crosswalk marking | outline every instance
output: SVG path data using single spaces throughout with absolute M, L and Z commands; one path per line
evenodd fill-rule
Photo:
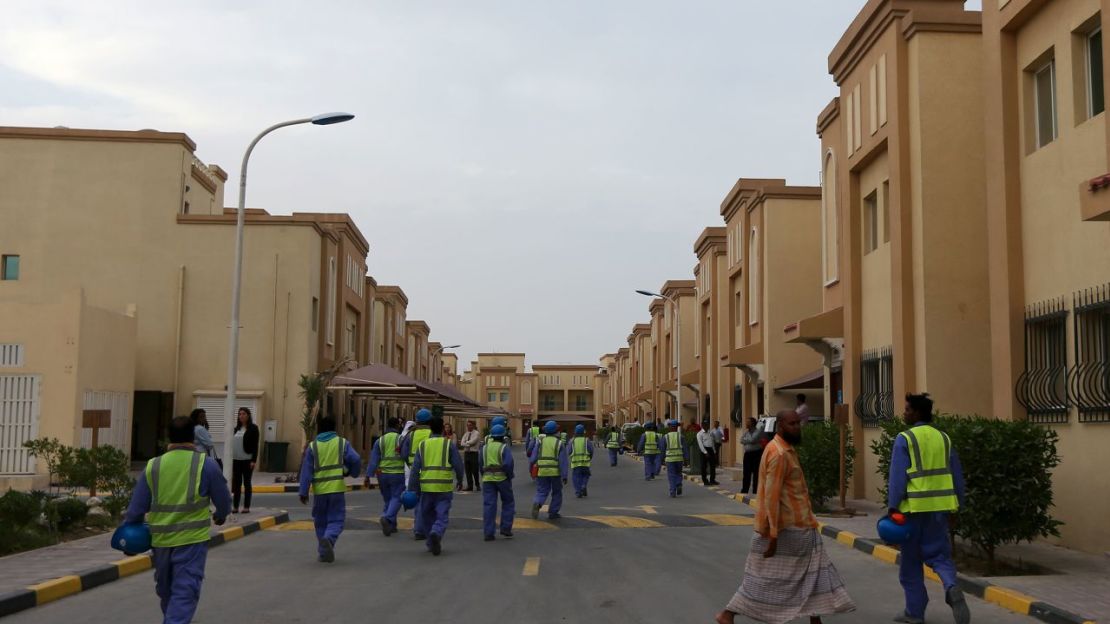
M 658 528 L 664 526 L 656 521 L 638 517 L 630 516 L 602 515 L 597 516 L 577 516 L 577 518 L 599 523 L 614 528 Z
M 753 516 L 738 514 L 699 514 L 667 515 L 659 514 L 652 517 L 629 515 L 565 515 L 561 521 L 533 520 L 527 517 L 514 518 L 514 529 L 524 531 L 585 530 L 661 528 L 703 528 L 751 526 L 754 522 Z M 375 531 L 379 529 L 378 517 L 366 518 L 348 518 L 346 530 L 361 531 Z M 461 531 L 476 530 L 482 527 L 483 518 L 471 516 L 452 516 L 452 527 Z M 275 526 L 269 530 L 284 531 L 312 531 L 316 528 L 311 520 L 298 520 Z M 413 527 L 413 518 L 401 516 L 397 518 L 399 531 L 411 531 Z
M 697 514 L 693 516 L 713 523 L 719 526 L 750 526 L 754 524 L 754 519 L 750 517 L 731 514 Z
M 622 510 L 641 511 L 650 515 L 657 515 L 658 513 L 655 506 L 649 505 L 640 505 L 642 506 L 626 507 L 602 507 L 603 510 L 611 510 L 615 511 Z

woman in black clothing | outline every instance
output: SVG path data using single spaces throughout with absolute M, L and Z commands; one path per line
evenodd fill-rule
M 253 422 L 250 410 L 242 406 L 238 411 L 237 422 L 233 435 L 233 453 L 232 480 L 233 506 L 232 513 L 239 513 L 241 490 L 246 489 L 242 492 L 243 508 L 242 513 L 249 513 L 252 495 L 252 486 L 251 479 L 257 458 L 259 441 L 259 429 Z

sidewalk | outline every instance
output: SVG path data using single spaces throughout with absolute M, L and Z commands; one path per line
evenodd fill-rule
M 255 472 L 252 479 L 253 493 L 258 494 L 291 493 L 297 493 L 299 489 L 299 483 L 279 483 L 275 481 L 279 477 L 283 478 L 292 473 L 277 473 Z M 345 477 L 345 483 L 348 491 L 356 491 L 364 489 L 364 480 L 361 475 L 357 477 Z M 377 489 L 377 478 L 371 478 L 371 489 Z
M 0 558 L 0 617 L 42 604 L 146 570 L 151 568 L 149 554 L 128 557 L 110 547 L 111 532 Z M 223 526 L 212 526 L 210 547 L 229 542 L 254 532 L 288 521 L 288 514 L 282 510 L 255 507 L 250 514 L 232 514 Z
M 1041 542 L 1001 546 L 996 555 L 1000 561 L 1021 562 L 1058 573 L 1033 576 L 982 577 L 965 576 L 981 585 L 1001 586 L 1027 596 L 1012 596 L 1018 601 L 1031 597 L 1036 601 L 1042 601 L 1082 617 L 1069 619 L 1066 614 L 1036 613 L 1036 608 L 1029 614 L 1049 622 L 1110 622 L 1110 556 L 1088 554 Z M 850 518 L 820 517 L 826 535 L 833 535 L 841 542 L 885 560 L 886 550 L 874 552 L 872 544 L 880 544 L 875 524 L 885 512 L 883 505 L 865 500 L 848 500 L 847 506 L 868 515 Z M 718 468 L 718 485 L 713 488 L 723 495 L 737 497 L 742 486 L 739 468 Z M 686 476 L 690 482 L 701 484 L 700 475 Z M 740 497 L 737 501 L 747 504 L 744 499 L 753 497 Z M 852 537 L 860 537 L 858 545 Z

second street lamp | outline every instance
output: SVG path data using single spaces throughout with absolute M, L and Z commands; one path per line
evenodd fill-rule
M 224 475 L 229 482 L 232 478 L 233 440 L 232 433 L 237 420 L 237 410 L 235 406 L 237 387 L 237 375 L 243 244 L 245 220 L 245 205 L 247 170 L 249 159 L 254 148 L 263 137 L 277 129 L 298 124 L 329 125 L 345 122 L 355 118 L 351 113 L 334 112 L 321 114 L 311 117 L 280 122 L 265 129 L 252 140 L 244 154 L 241 164 L 236 229 L 236 239 L 232 285 L 231 320 L 230 324 L 228 378 L 224 409 L 224 441 L 223 445 Z

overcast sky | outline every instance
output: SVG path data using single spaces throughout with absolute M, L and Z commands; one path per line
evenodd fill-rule
M 186 2 L 37 0 L 9 5 L 0 24 L 0 124 L 183 131 L 196 141 L 198 158 L 229 170 L 227 203 L 234 203 L 239 159 L 251 137 L 270 123 L 336 109 L 358 116 L 343 126 L 288 128 L 266 139 L 252 156 L 248 205 L 280 214 L 302 211 L 349 212 L 371 244 L 370 271 L 380 284 L 399 284 L 410 297 L 409 318 L 427 320 L 434 340 L 465 345 L 458 351 L 464 367 L 478 351 L 526 351 L 530 363 L 588 363 L 623 346 L 633 323 L 647 321 L 647 299 L 632 292 L 637 288 L 657 289 L 667 279 L 692 279 L 693 241 L 704 227 L 722 225 L 718 206 L 738 177 L 784 177 L 792 184 L 818 184 L 819 158 L 815 118 L 835 93 L 826 56 L 865 1 L 643 0 L 465 0 Z

